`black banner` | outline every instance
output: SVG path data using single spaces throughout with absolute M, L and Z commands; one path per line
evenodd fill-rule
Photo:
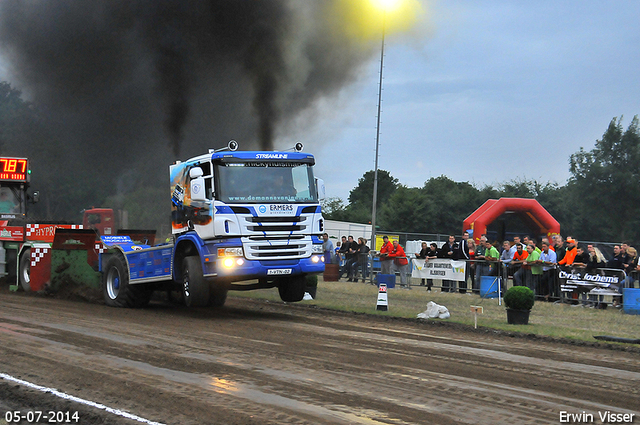
M 596 269 L 587 273 L 584 269 L 577 268 L 573 268 L 569 270 L 558 269 L 558 280 L 561 292 L 574 293 L 587 293 L 591 295 L 611 295 L 620 296 L 619 290 L 622 286 L 626 276 L 624 271 L 616 269 Z

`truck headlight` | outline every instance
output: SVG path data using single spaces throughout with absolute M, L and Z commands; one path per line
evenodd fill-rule
M 324 252 L 323 249 L 323 247 L 320 243 L 319 245 L 315 244 L 313 245 L 312 246 L 312 253 L 320 253 L 320 254 Z
M 218 257 L 242 257 L 243 255 L 243 249 L 240 247 L 231 247 L 229 248 L 218 248 L 217 253 L 218 251 Z
M 224 267 L 229 268 L 231 268 L 235 266 L 242 266 L 244 263 L 244 259 L 240 258 L 236 258 L 236 259 L 229 257 L 228 257 L 224 259 L 222 263 Z

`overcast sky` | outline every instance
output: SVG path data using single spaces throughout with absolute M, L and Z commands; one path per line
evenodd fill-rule
M 633 116 L 640 113 L 640 0 L 529 1 L 447 0 L 433 1 L 421 0 L 424 6 L 425 20 L 409 35 L 388 35 L 386 41 L 379 168 L 388 171 L 404 185 L 420 188 L 430 177 L 445 175 L 456 181 L 468 181 L 480 187 L 486 184 L 495 185 L 514 179 L 532 179 L 564 185 L 569 176 L 568 157 L 583 147 L 589 151 L 605 131 L 612 118 L 624 115 L 623 125 L 626 129 Z M 323 100 L 317 110 L 310 111 L 289 128 L 278 130 L 277 148 L 285 148 L 300 140 L 306 145 L 305 151 L 316 154 L 316 175 L 324 179 L 328 196 L 346 199 L 362 175 L 374 167 L 379 68 L 379 56 L 370 61 L 357 82 L 344 88 L 337 97 Z M 0 80 L 7 78 L 8 72 L 0 57 Z
M 503 183 L 513 179 L 532 179 L 564 185 L 569 175 L 568 157 L 581 147 L 590 150 L 605 131 L 612 118 L 624 115 L 623 125 L 625 130 L 633 116 L 640 113 L 640 1 L 472 1 L 448 0 L 425 4 L 428 18 L 423 25 L 423 37 L 388 37 L 385 49 L 379 168 L 387 170 L 404 185 L 418 188 L 431 177 L 445 175 L 456 181 L 467 181 L 478 185 Z M 316 174 L 325 180 L 328 195 L 346 199 L 363 173 L 374 168 L 377 96 L 379 62 L 372 61 L 365 75 L 333 102 L 327 102 L 326 109 L 331 110 L 309 134 L 299 136 L 317 157 Z

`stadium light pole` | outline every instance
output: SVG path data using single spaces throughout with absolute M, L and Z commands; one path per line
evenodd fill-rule
M 378 105 L 377 112 L 376 140 L 375 155 L 374 177 L 373 190 L 372 218 L 371 222 L 372 226 L 371 241 L 371 249 L 375 251 L 376 245 L 376 225 L 377 203 L 378 175 L 378 163 L 379 151 L 380 129 L 381 108 L 383 75 L 384 54 L 385 38 L 385 28 L 386 10 L 383 10 L 382 34 L 381 53 L 379 77 Z

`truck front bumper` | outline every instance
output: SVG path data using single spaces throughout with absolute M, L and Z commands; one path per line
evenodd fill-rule
M 228 257 L 209 262 L 205 262 L 205 276 L 209 276 L 228 281 L 235 281 L 257 279 L 271 279 L 284 276 L 307 274 L 316 274 L 324 272 L 324 257 L 319 254 L 315 254 L 308 258 L 291 260 L 278 260 L 264 261 L 248 260 L 242 257 Z

